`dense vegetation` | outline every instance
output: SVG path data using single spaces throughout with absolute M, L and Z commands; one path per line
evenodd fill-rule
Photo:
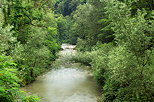
M 103 0 L 89 0 L 86 4 L 78 6 L 76 11 L 74 12 L 73 17 L 74 22 L 72 28 L 73 32 L 78 38 L 77 43 L 77 47 L 76 49 L 80 52 L 72 59 L 78 62 L 81 62 L 88 65 L 91 65 L 94 76 L 98 81 L 102 87 L 102 97 L 101 101 L 104 102 L 153 102 L 154 100 L 154 48 L 153 50 L 154 44 L 154 4 L 153 0 Z
M 65 23 L 65 20 L 62 15 L 54 13 L 53 8 L 54 2 L 52 1 L 46 0 L 48 1 L 40 0 L 1 0 L 0 3 L 0 101 L 5 102 L 12 102 L 16 101 L 31 102 L 36 101 L 39 99 L 37 97 L 29 96 L 31 97 L 24 96 L 23 92 L 19 90 L 20 86 L 23 86 L 30 83 L 35 80 L 36 77 L 49 69 L 52 61 L 56 59 L 56 54 L 60 48 L 60 42 L 61 44 L 59 37 L 61 28 L 58 26 Z
M 38 97 L 32 96 L 25 96 L 24 93 L 19 90 L 19 87 L 31 83 L 39 75 L 50 68 L 52 61 L 56 59 L 56 54 L 60 48 L 60 44 L 65 42 L 66 43 L 77 44 L 76 48 L 79 53 L 71 59 L 91 66 L 94 77 L 96 78 L 102 87 L 102 102 L 154 102 L 154 52 L 154 0 L 1 0 L 0 3 L 0 80 L 0 100 L 7 102 L 21 101 L 26 102 L 34 102 L 38 100 Z

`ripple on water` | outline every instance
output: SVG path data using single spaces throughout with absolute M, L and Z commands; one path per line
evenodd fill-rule
M 44 82 L 46 86 L 45 87 L 47 91 L 46 95 L 47 97 L 51 97 L 50 102 L 97 102 L 97 87 L 95 81 L 91 79 L 89 79 L 89 76 L 86 71 L 82 71 L 78 69 L 72 68 L 63 68 L 56 70 L 49 73 L 47 75 Z
M 97 98 L 96 97 L 91 95 L 87 93 L 82 92 L 81 94 L 81 92 L 77 92 L 75 93 L 71 96 L 69 97 L 65 100 L 62 102 L 97 102 Z
M 75 68 L 64 68 L 63 66 L 63 68 L 51 71 L 41 78 L 40 78 L 33 83 L 24 88 L 27 89 L 32 93 L 35 93 L 40 96 L 44 98 L 43 99 L 41 102 L 97 102 L 97 97 L 99 97 L 98 87 L 97 84 L 90 76 L 87 72 L 87 71 L 80 70 Z

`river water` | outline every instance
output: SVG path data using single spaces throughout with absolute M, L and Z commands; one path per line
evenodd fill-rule
M 65 64 L 59 65 L 59 68 L 57 69 L 52 70 L 47 73 L 43 75 L 38 77 L 36 81 L 31 84 L 28 85 L 21 89 L 31 94 L 37 95 L 43 98 L 41 102 L 97 102 L 97 100 L 100 95 L 100 89 L 96 82 L 93 78 L 89 71 L 86 69 L 89 67 L 76 63 L 69 63 Z M 66 44 L 61 45 L 63 49 L 60 53 L 60 57 L 59 59 L 75 54 L 75 50 L 73 50 L 75 46 Z

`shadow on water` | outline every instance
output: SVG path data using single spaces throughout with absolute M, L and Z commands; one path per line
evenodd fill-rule
M 58 69 L 56 69 L 52 70 L 44 75 L 38 77 L 36 81 L 33 83 L 28 85 L 23 88 L 21 88 L 27 92 L 38 95 L 38 96 L 42 97 L 42 101 L 40 102 L 97 102 L 97 100 L 100 95 L 100 89 L 96 82 L 92 77 L 92 76 L 88 70 L 87 71 L 87 66 L 82 65 L 77 63 L 71 64 L 73 63 L 68 63 L 70 64 L 66 64 L 60 65 Z M 75 50 L 73 50 L 74 46 L 65 44 L 63 44 L 62 47 L 64 50 L 60 52 L 60 56 L 61 56 L 59 59 L 66 57 L 67 57 L 67 55 L 75 54 Z

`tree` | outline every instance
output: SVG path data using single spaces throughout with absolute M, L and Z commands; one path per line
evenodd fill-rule
M 110 69 L 111 70 L 107 73 L 108 75 L 107 79 L 106 84 L 104 87 L 104 92 L 103 97 L 104 101 L 153 101 L 154 99 L 152 98 L 154 90 L 153 85 L 154 85 L 153 80 L 152 82 L 153 78 L 150 73 L 154 73 L 151 69 L 151 65 L 153 65 L 151 58 L 153 58 L 152 50 L 147 48 L 150 44 L 150 41 L 151 37 L 147 36 L 146 37 L 145 31 L 149 31 L 149 26 L 151 26 L 151 24 L 147 23 L 146 19 L 145 18 L 146 13 L 143 11 L 138 11 L 136 16 L 132 18 L 131 15 L 131 10 L 129 6 L 127 4 L 113 0 L 107 5 L 107 12 L 109 15 L 109 17 L 112 21 L 111 26 L 112 24 L 112 28 L 115 33 L 115 38 L 117 43 L 117 47 L 112 50 L 109 55 L 109 61 L 108 65 Z
M 89 0 L 86 4 L 82 5 L 79 5 L 77 9 L 74 13 L 73 17 L 74 21 L 74 25 L 72 27 L 73 34 L 77 35 L 79 38 L 84 40 L 85 42 L 85 49 L 87 50 L 91 50 L 92 46 L 96 45 L 98 43 L 96 42 L 107 43 L 112 42 L 114 38 L 113 33 L 113 32 L 108 25 L 110 24 L 110 22 L 105 14 L 105 3 L 101 1 L 97 0 L 98 1 L 93 1 Z M 103 9 L 100 9 L 101 8 Z
M 70 15 L 74 10 L 75 12 L 76 8 L 78 5 L 86 3 L 86 0 L 58 0 L 55 5 L 56 12 L 63 14 L 65 16 Z

